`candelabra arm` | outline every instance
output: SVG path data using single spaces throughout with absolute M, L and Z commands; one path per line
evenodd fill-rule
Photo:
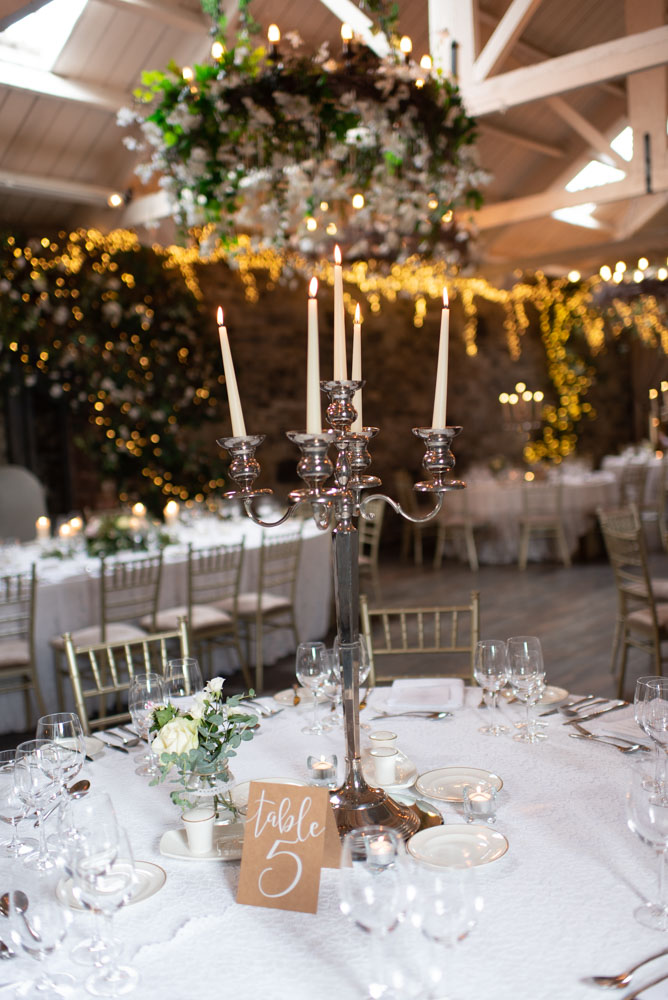
M 265 521 L 255 514 L 252 508 L 253 498 L 244 499 L 243 503 L 245 512 L 254 523 L 265 528 L 271 528 L 282 524 L 290 518 L 294 513 L 299 505 L 298 503 L 290 504 L 285 514 L 280 519 L 271 522 Z
M 405 511 L 398 502 L 383 494 L 373 494 L 366 497 L 360 503 L 359 507 L 360 515 L 366 520 L 371 521 L 375 519 L 375 514 L 371 511 L 366 511 L 366 505 L 375 500 L 381 500 L 391 506 L 394 511 L 405 519 L 413 523 L 424 523 L 429 521 L 439 513 L 442 507 L 444 494 L 440 492 L 435 495 L 436 499 L 436 503 L 433 509 L 421 516 L 414 516 Z

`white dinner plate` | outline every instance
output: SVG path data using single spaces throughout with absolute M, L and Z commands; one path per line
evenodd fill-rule
M 363 766 L 363 771 L 365 779 L 372 785 L 377 787 L 381 787 L 389 791 L 405 789 L 411 787 L 414 783 L 417 776 L 417 768 L 413 762 L 404 754 L 400 752 L 396 765 L 395 780 L 391 785 L 382 784 L 376 779 L 374 759 L 364 753 Z
M 547 686 L 538 702 L 539 705 L 548 705 L 557 703 L 565 699 L 568 695 L 568 691 L 560 687 L 552 686 Z
M 230 797 L 235 807 L 240 813 L 245 814 L 248 802 L 251 781 L 243 781 L 234 786 L 230 793 Z M 261 777 L 252 780 L 254 781 L 304 787 L 309 785 L 309 782 L 299 779 L 280 777 Z
M 165 883 L 167 875 L 164 869 L 154 863 L 139 861 L 135 861 L 135 867 L 137 882 L 131 896 L 124 905 L 130 905 L 143 901 L 159 891 Z M 73 892 L 73 879 L 69 877 L 60 880 L 56 887 L 56 895 L 60 902 L 76 910 L 84 910 L 85 908 Z
M 85 752 L 88 757 L 93 757 L 104 751 L 104 742 L 94 737 L 85 737 Z
M 295 691 L 292 689 L 285 689 L 274 695 L 274 699 L 280 704 L 286 706 L 294 706 Z M 298 692 L 300 700 L 299 704 L 311 703 L 313 699 L 313 693 L 309 690 L 305 688 L 299 688 Z
M 434 799 L 450 802 L 463 802 L 463 787 L 476 781 L 483 780 L 488 781 L 498 792 L 503 786 L 503 781 L 499 776 L 486 770 L 463 766 L 453 766 L 433 770 L 420 775 L 416 782 L 416 788 L 421 794 Z
M 190 861 L 217 861 L 240 860 L 242 853 L 244 826 L 241 822 L 235 824 L 215 826 L 213 837 L 213 850 L 203 855 L 194 855 L 189 851 L 186 832 L 183 828 L 167 831 L 161 838 L 159 848 L 162 855 L 171 858 Z
M 414 858 L 432 868 L 465 868 L 487 864 L 500 858 L 507 852 L 509 845 L 507 839 L 501 834 L 485 825 L 469 824 L 452 824 L 428 828 L 418 832 L 407 842 L 407 849 Z

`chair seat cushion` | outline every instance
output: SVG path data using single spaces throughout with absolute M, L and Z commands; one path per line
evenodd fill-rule
M 219 627 L 226 628 L 232 621 L 231 616 L 225 612 L 211 605 L 193 605 L 189 622 L 189 626 L 192 632 Z M 179 618 L 188 617 L 188 608 L 183 605 L 159 611 L 155 618 L 155 630 L 160 631 L 170 631 L 178 628 Z M 152 616 L 141 619 L 141 624 L 149 628 L 153 625 Z
M 632 612 L 626 616 L 626 621 L 629 627 L 649 634 L 653 629 L 651 614 L 649 609 L 641 609 Z M 660 630 L 666 632 L 666 637 L 668 637 L 668 603 L 656 604 L 656 610 L 657 622 Z
M 238 614 L 246 616 L 257 614 L 258 608 L 264 613 L 291 608 L 291 602 L 288 596 L 269 593 L 264 593 L 260 596 L 257 592 L 247 592 L 238 595 L 237 608 Z M 215 603 L 215 607 L 224 609 L 233 607 L 234 601 L 229 599 Z
M 8 639 L 0 641 L 0 668 L 18 665 L 30 665 L 30 649 L 27 641 L 18 639 Z
M 105 637 L 103 641 L 100 625 L 93 626 L 73 631 L 71 634 L 73 643 L 77 647 L 97 644 L 103 642 L 121 643 L 125 641 L 142 638 L 147 634 L 146 630 L 130 623 L 118 622 L 107 624 Z M 64 642 L 62 636 L 54 636 L 50 641 L 52 646 L 59 649 L 64 649 Z

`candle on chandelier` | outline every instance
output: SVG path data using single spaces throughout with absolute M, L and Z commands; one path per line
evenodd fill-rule
M 354 316 L 353 337 L 352 368 L 351 379 L 362 381 L 361 331 L 361 312 L 359 303 L 357 303 Z M 357 413 L 356 418 L 351 426 L 352 432 L 359 432 L 363 430 L 362 409 L 362 390 L 361 388 L 355 392 L 353 399 L 353 405 Z
M 318 281 L 314 276 L 309 285 L 307 340 L 307 392 L 306 415 L 306 433 L 311 434 L 321 434 L 322 430 L 321 415 L 319 354 L 319 339 L 317 301 Z
M 227 331 L 223 323 L 223 309 L 219 306 L 217 312 L 217 321 L 229 404 L 232 427 L 232 433 L 234 437 L 246 437 L 245 425 L 238 390 L 233 362 L 230 349 Z
M 449 339 L 449 306 L 447 290 L 444 286 L 443 293 L 443 306 L 441 318 L 439 349 L 434 403 L 432 421 L 432 429 L 442 429 L 447 426 L 446 421 Z
M 333 380 L 338 381 L 345 381 L 347 377 L 347 370 L 343 290 L 342 265 L 342 257 L 340 247 L 336 245 L 334 251 L 334 365 Z

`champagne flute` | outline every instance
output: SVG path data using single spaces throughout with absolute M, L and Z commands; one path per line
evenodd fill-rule
M 668 800 L 661 789 L 656 788 L 652 779 L 651 770 L 645 762 L 637 762 L 631 770 L 631 781 L 626 800 L 628 827 L 645 843 L 656 849 L 659 858 L 658 901 L 644 903 L 634 911 L 634 918 L 644 926 L 663 931 L 668 930 L 668 875 L 667 870 L 668 842 Z
M 311 735 L 321 735 L 330 730 L 331 727 L 320 720 L 318 711 L 319 703 L 318 698 L 324 687 L 327 675 L 326 668 L 322 655 L 326 648 L 323 642 L 305 642 L 298 645 L 296 655 L 296 676 L 301 685 L 311 690 L 313 694 L 313 721 L 311 725 L 302 728 L 302 732 Z
M 478 641 L 476 648 L 474 666 L 474 677 L 483 690 L 490 693 L 492 697 L 490 712 L 490 724 L 479 729 L 480 732 L 496 736 L 509 732 L 509 727 L 502 725 L 499 720 L 498 709 L 498 693 L 508 680 L 509 674 L 507 647 L 505 641 L 494 639 Z
M 371 979 L 368 985 L 369 997 L 393 1000 L 395 993 L 389 988 L 387 971 L 382 953 L 385 937 L 397 924 L 402 910 L 404 877 L 400 863 L 403 853 L 402 845 L 394 830 L 380 825 L 357 828 L 345 835 L 342 847 L 339 877 L 340 910 L 360 928 L 370 934 L 372 952 L 371 961 Z
M 527 636 L 515 636 L 507 640 L 509 671 L 509 680 L 514 693 L 518 699 L 526 703 L 526 726 L 523 732 L 517 734 L 513 737 L 516 741 L 535 743 L 545 739 L 547 734 L 538 732 L 533 709 L 541 694 L 545 673 L 541 643 L 537 637 Z
M 146 762 L 135 769 L 135 773 L 151 777 L 156 777 L 160 775 L 159 762 L 152 750 L 151 745 L 152 736 L 150 731 L 153 719 L 154 709 L 165 703 L 164 678 L 156 673 L 148 672 L 135 675 L 130 684 L 128 695 L 128 706 L 134 726 L 138 734 L 148 742 L 148 752 Z

